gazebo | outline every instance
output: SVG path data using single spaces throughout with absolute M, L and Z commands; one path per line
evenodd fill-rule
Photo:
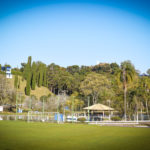
M 93 117 L 97 116 L 98 117 L 105 118 L 105 117 L 106 111 L 108 115 L 109 113 L 109 118 L 110 120 L 110 115 L 112 115 L 114 111 L 114 109 L 108 106 L 98 103 L 99 104 L 95 104 L 91 106 L 83 108 L 84 110 L 89 111 L 90 116 Z

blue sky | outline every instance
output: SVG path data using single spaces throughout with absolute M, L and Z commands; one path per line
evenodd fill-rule
M 98 62 L 109 62 L 107 63 L 115 62 L 119 63 L 125 60 L 130 60 L 140 72 L 146 72 L 149 67 L 150 69 L 150 1 L 142 0 L 87 0 L 77 1 L 57 0 L 50 1 L 46 0 L 24 0 L 20 1 L 14 0 L 0 0 L 0 62 L 3 66 L 6 63 L 10 64 L 14 67 L 20 67 L 20 62 L 26 62 L 28 56 L 32 56 L 35 61 L 39 60 L 47 64 L 49 64 L 53 62 L 64 67 L 71 65 L 94 65 Z

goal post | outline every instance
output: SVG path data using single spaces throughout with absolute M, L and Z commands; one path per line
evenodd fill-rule
M 27 121 L 29 122 L 33 122 L 31 121 L 36 122 L 36 121 L 39 122 L 58 122 L 58 123 L 64 120 L 61 119 L 61 114 L 60 114 L 57 112 L 42 112 L 34 111 L 30 111 L 28 112 Z

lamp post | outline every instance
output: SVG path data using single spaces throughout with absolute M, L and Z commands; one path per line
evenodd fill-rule
M 90 97 L 88 95 L 88 109 L 89 107 Z M 88 122 L 89 120 L 89 108 L 88 110 Z
M 72 98 L 72 122 L 73 124 L 73 120 L 74 108 L 74 95 Z
M 17 117 L 18 105 L 18 93 L 16 91 L 16 119 Z
M 57 104 L 58 102 L 57 107 L 57 123 L 59 123 L 59 94 L 57 100 L 58 100 Z
M 42 111 L 44 115 L 44 95 L 43 97 L 43 106 Z

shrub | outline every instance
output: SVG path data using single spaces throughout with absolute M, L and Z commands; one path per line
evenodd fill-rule
M 110 119 L 106 118 L 103 118 L 103 121 L 108 121 Z
M 110 120 L 115 121 L 121 121 L 121 118 L 119 116 L 115 116 L 110 118 L 112 119 Z
M 23 109 L 23 112 L 33 111 L 31 109 Z
M 16 108 L 12 108 L 11 110 L 14 114 L 16 112 Z
M 77 121 L 84 122 L 86 121 L 86 118 L 85 117 L 81 117 L 77 119 Z

